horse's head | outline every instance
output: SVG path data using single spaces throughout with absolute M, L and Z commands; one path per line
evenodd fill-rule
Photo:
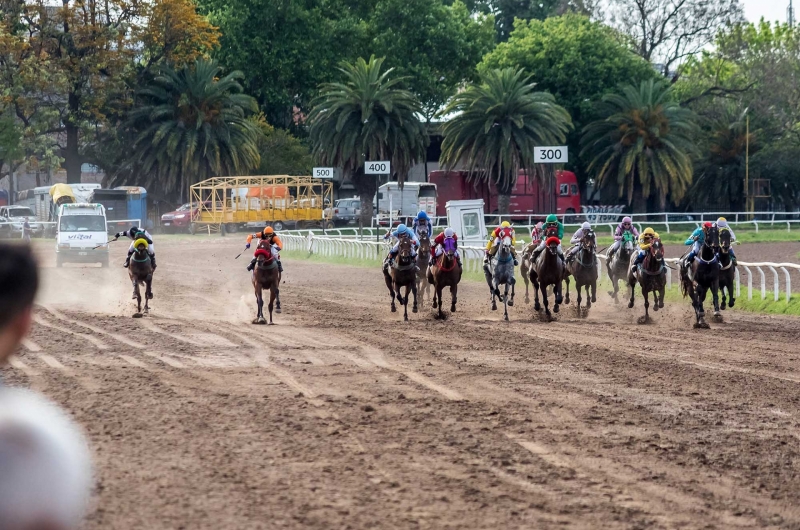
M 512 239 L 510 235 L 505 235 L 502 239 L 500 246 L 500 251 L 502 255 L 508 255 L 511 251 L 512 243 Z
M 268 240 L 263 240 L 262 238 L 257 246 L 255 253 L 255 256 L 258 262 L 261 263 L 272 261 L 273 257 L 272 249 L 271 245 Z
M 592 230 L 587 230 L 583 235 L 581 242 L 581 247 L 588 250 L 594 251 L 596 248 L 596 233 Z
M 548 252 L 553 255 L 557 255 L 558 251 L 558 247 L 560 243 L 559 237 L 551 236 L 546 239 L 545 245 Z
M 719 247 L 719 229 L 715 224 L 710 227 L 704 228 L 705 236 L 704 244 L 709 247 L 715 248 Z
M 664 247 L 660 239 L 661 238 L 654 238 L 649 250 L 650 254 L 659 261 L 663 259 L 664 253 Z
M 634 251 L 635 247 L 635 237 L 631 231 L 627 230 L 623 232 L 622 241 L 622 248 L 626 253 L 630 253 Z
M 423 252 L 429 250 L 430 248 L 430 240 L 427 234 L 427 231 L 424 231 L 418 235 L 418 237 L 420 244 L 420 248 Z
M 443 243 L 444 251 L 448 256 L 452 258 L 455 254 L 456 250 L 456 241 L 452 238 L 445 238 Z
M 719 231 L 719 243 L 720 251 L 725 254 L 729 253 L 732 242 L 732 237 L 729 229 L 724 228 Z
M 141 257 L 146 254 L 147 254 L 148 244 L 146 240 L 141 238 L 135 240 L 134 245 L 134 251 L 137 255 L 137 257 Z
M 412 240 L 408 237 L 400 237 L 398 244 L 398 255 L 402 263 L 407 263 L 411 260 L 412 250 Z

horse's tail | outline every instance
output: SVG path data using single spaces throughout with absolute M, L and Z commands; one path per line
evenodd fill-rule
M 681 291 L 684 298 L 693 294 L 693 288 L 692 281 L 690 280 L 686 271 L 682 269 L 681 272 Z

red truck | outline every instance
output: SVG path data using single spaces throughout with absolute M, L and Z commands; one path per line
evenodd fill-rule
M 519 215 L 521 220 L 529 215 L 544 216 L 550 213 L 561 215 L 578 214 L 581 210 L 581 200 L 576 175 L 572 172 L 558 169 L 555 173 L 555 185 L 552 196 L 547 197 L 541 188 L 539 180 L 525 171 L 520 171 L 516 185 L 511 194 L 509 213 L 513 215 Z M 452 200 L 483 199 L 486 205 L 486 213 L 497 213 L 497 191 L 494 184 L 468 182 L 468 171 L 449 171 L 438 170 L 430 172 L 430 182 L 437 184 L 437 216 L 446 216 L 446 202 Z M 555 206 L 555 212 L 547 211 L 553 205 Z

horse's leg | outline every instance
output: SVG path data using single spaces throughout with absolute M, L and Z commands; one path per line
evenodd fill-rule
M 649 292 L 643 284 L 641 287 L 642 293 L 643 299 L 644 297 L 645 316 L 639 319 L 639 323 L 642 324 L 649 322 Z
M 524 284 L 525 282 L 525 296 L 524 300 L 525 304 L 529 304 L 530 303 L 529 292 L 529 286 L 528 271 L 526 270 L 524 271 L 520 270 L 521 274 L 523 278 Z
M 534 296 L 535 298 L 534 311 L 541 311 L 541 306 L 539 298 L 540 285 L 537 279 L 531 277 L 531 281 L 533 285 Z
M 504 285 L 504 294 L 503 298 L 504 306 L 504 320 L 508 321 L 509 320 L 508 315 L 508 296 L 509 284 L 506 282 Z
M 559 312 L 558 306 L 561 305 L 564 299 L 563 296 L 563 287 L 562 280 L 558 280 L 553 287 L 553 292 L 555 299 L 554 308 L 554 312 Z
M 570 282 L 569 275 L 565 275 L 564 280 L 566 284 L 566 295 L 563 299 L 563 303 L 566 305 L 570 304 L 570 292 L 569 290 L 570 286 Z M 561 302 L 557 300 L 557 304 L 560 304 Z M 576 284 L 577 286 L 577 282 L 576 280 Z
M 591 282 L 591 300 L 592 304 L 597 302 L 596 296 L 597 288 L 597 282 L 598 280 L 596 276 Z
M 412 312 L 414 313 L 418 313 L 417 296 L 418 295 L 416 282 L 415 282 L 411 284 L 411 286 L 413 297 L 413 303 Z
M 389 289 L 391 300 L 391 312 L 396 312 L 395 296 L 399 297 L 399 290 L 396 294 L 395 291 L 394 279 L 387 281 L 387 285 Z
M 514 306 L 515 288 L 515 284 L 516 282 L 514 277 L 512 276 L 510 280 L 510 286 L 511 290 L 510 299 L 508 303 L 508 305 L 512 307 Z
M 451 313 L 457 312 L 456 311 L 457 293 L 458 285 L 454 284 L 450 286 L 451 300 Z
M 491 311 L 497 311 L 497 306 L 495 298 L 497 296 L 499 296 L 499 291 L 497 281 L 498 280 L 494 279 L 493 284 L 490 284 L 491 298 Z
M 277 297 L 278 290 L 274 285 L 270 287 L 270 297 L 268 305 L 269 315 L 269 325 L 273 325 L 273 313 L 274 303 Z
M 635 289 L 636 283 L 628 281 L 628 286 L 630 294 L 629 299 L 628 308 L 633 308 L 634 306 Z
M 586 293 L 587 300 L 586 307 L 588 309 L 590 309 L 592 305 L 594 294 L 594 290 L 596 286 L 595 281 L 584 286 Z M 590 289 L 592 294 L 590 296 Z
M 402 299 L 401 302 L 404 308 L 404 321 L 408 321 L 408 303 L 409 297 L 410 285 L 405 285 L 405 295 Z M 401 287 L 398 291 L 398 297 L 400 291 Z
M 152 293 L 152 275 L 148 275 L 146 282 L 145 297 L 144 313 L 149 315 L 149 300 L 153 298 Z
M 135 280 L 133 285 L 134 287 L 134 297 L 137 301 L 137 313 L 140 314 L 141 312 L 141 295 L 138 280 Z
M 441 285 L 436 284 L 436 298 L 438 301 L 438 318 L 443 320 L 444 316 L 444 315 L 442 311 L 442 293 L 443 289 Z
M 547 292 L 547 287 L 544 283 L 540 283 L 540 289 L 544 306 L 546 317 L 548 321 L 552 319 L 552 315 L 549 308 L 549 302 Z
M 263 313 L 263 303 L 262 288 L 259 282 L 254 283 L 254 293 L 256 298 L 257 306 L 257 315 L 252 324 L 264 324 Z
M 714 316 L 717 318 L 721 318 L 719 303 L 719 282 L 720 281 L 716 280 L 711 284 L 712 299 L 714 307 Z
M 278 273 L 276 292 L 275 307 L 275 311 L 276 313 L 281 314 L 282 312 L 280 296 L 280 291 L 279 287 L 281 279 L 281 273 Z
M 735 303 L 735 296 L 734 281 L 732 278 L 728 285 L 729 301 L 728 306 L 729 308 L 733 308 Z
M 438 283 L 434 284 L 434 285 L 432 301 L 432 308 L 435 309 L 440 306 L 437 306 L 437 302 L 439 291 Z
M 667 284 L 663 283 L 660 288 L 659 291 L 659 298 L 658 307 L 663 309 L 664 305 L 664 299 L 665 295 L 666 285 Z

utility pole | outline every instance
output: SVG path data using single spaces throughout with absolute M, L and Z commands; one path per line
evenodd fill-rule
M 789 0 L 789 4 L 787 10 L 787 21 L 790 28 L 793 27 L 794 21 L 794 19 L 793 0 Z

